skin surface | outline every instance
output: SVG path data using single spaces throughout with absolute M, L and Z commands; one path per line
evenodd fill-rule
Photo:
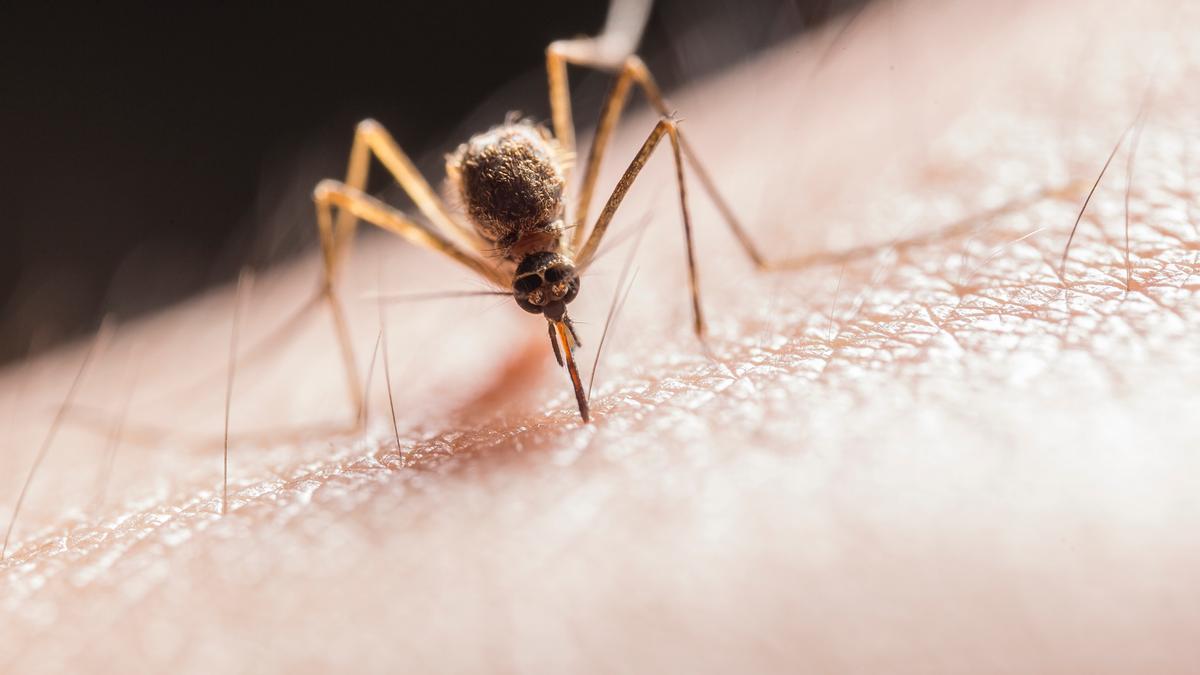
M 797 272 L 757 275 L 692 180 L 703 297 L 711 328 L 707 356 L 692 335 L 670 155 L 655 157 L 623 206 L 613 237 L 652 218 L 636 259 L 637 282 L 610 336 L 592 400 L 594 424 L 581 425 L 565 374 L 555 369 L 543 325 L 501 297 L 390 305 L 386 315 L 399 440 L 397 448 L 377 362 L 367 433 L 342 432 L 350 413 L 328 317 L 315 314 L 264 358 L 243 358 L 233 398 L 230 513 L 220 516 L 221 425 L 233 294 L 231 288 L 119 331 L 97 358 L 33 487 L 0 573 L 0 672 L 655 672 L 1194 672 L 1200 668 L 1200 431 L 1200 301 L 1200 117 L 1198 14 L 1184 3 L 1021 3 L 915 2 L 872 6 L 843 31 L 839 26 L 671 97 L 697 150 L 768 254 L 814 256 Z M 82 357 L 82 346 L 11 368 L 0 383 L 5 429 L 0 515 L 6 522 L 25 473 Z M 361 237 L 344 287 L 363 364 L 380 328 L 372 292 L 477 288 L 466 271 L 382 235 Z M 258 280 L 247 300 L 240 343 L 258 344 L 312 293 L 316 258 Z M 591 270 L 574 305 L 589 365 L 629 242 Z M 1060 275 L 1059 260 L 1082 201 L 1110 151 L 1143 111 L 1091 201 Z M 655 120 L 631 115 L 610 157 L 629 158 Z M 107 449 L 128 392 L 133 392 L 108 486 L 98 495 Z M 612 160 L 600 185 L 612 186 L 624 160 Z

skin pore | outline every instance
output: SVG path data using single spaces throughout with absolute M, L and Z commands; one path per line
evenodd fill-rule
M 387 332 L 399 447 L 377 361 L 366 433 L 347 433 L 350 411 L 328 315 L 311 313 L 262 356 L 241 358 L 232 404 L 229 514 L 220 516 L 221 436 L 233 289 L 212 294 L 163 315 L 122 327 L 96 357 L 33 485 L 0 572 L 0 672 L 480 672 L 1183 672 L 1200 668 L 1194 641 L 1200 626 L 1199 342 L 1200 152 L 1198 14 L 1184 3 L 893 2 L 871 6 L 855 19 L 671 96 L 690 139 L 769 257 L 813 256 L 799 272 L 756 274 L 691 178 L 701 289 L 711 328 L 707 355 L 691 334 L 683 249 L 669 155 L 654 158 L 629 196 L 613 235 L 651 216 L 636 258 L 637 281 L 609 337 L 592 400 L 593 425 L 581 425 L 565 374 L 553 368 L 544 325 L 497 297 L 389 305 Z M 361 236 L 343 287 L 363 367 L 381 330 L 373 294 L 478 288 L 470 274 L 390 237 Z M 15 366 L 0 381 L 5 430 L 0 515 L 6 523 L 32 459 L 83 357 L 83 345 Z M 259 277 L 245 301 L 240 344 L 262 344 L 310 296 L 320 263 L 314 259 Z M 573 306 L 589 364 L 631 239 L 598 263 Z M 600 185 L 609 187 L 656 119 L 635 113 L 623 124 Z M 1139 116 L 1088 205 L 1063 268 L 1058 263 L 1082 202 L 1117 141 Z M 110 473 L 104 470 L 111 438 L 119 438 Z

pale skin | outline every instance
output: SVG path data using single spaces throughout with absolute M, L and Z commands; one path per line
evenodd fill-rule
M 288 344 L 238 370 L 232 407 L 229 513 L 220 515 L 221 438 L 232 288 L 117 332 L 95 359 L 35 483 L 0 576 L 0 672 L 327 672 L 1189 672 L 1200 668 L 1194 644 L 1200 625 L 1199 343 L 1200 157 L 1197 15 L 1184 5 L 895 4 L 868 10 L 845 32 L 786 47 L 743 69 L 671 94 L 687 135 L 764 253 L 813 257 L 797 271 L 759 274 L 697 189 L 692 213 L 711 355 L 695 341 L 671 158 L 652 159 L 612 224 L 614 232 L 652 216 L 636 259 L 637 281 L 610 337 L 585 426 L 546 345 L 545 325 L 501 297 L 388 306 L 387 340 L 398 432 L 392 430 L 382 362 L 374 368 L 365 433 L 349 432 L 342 359 L 326 317 L 300 322 Z M 360 237 L 340 283 L 349 331 L 364 372 L 381 326 L 372 294 L 480 288 L 474 273 L 382 233 Z M 7 510 L 83 358 L 83 344 L 10 369 L 0 384 L 0 415 L 9 415 L 0 493 Z M 243 303 L 241 344 L 255 345 L 308 299 L 323 263 L 316 257 L 294 268 L 260 274 Z M 588 365 L 630 242 L 597 262 L 572 310 L 588 347 L 575 356 Z M 597 184 L 603 195 L 660 117 L 642 108 L 621 123 Z M 1059 260 L 1083 199 L 1122 132 L 1137 118 L 1151 88 L 1135 156 L 1130 132 L 1089 204 L 1060 275 Z M 102 500 L 95 502 L 109 437 L 122 438 Z

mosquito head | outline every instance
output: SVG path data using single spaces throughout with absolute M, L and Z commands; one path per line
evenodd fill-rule
M 527 312 L 544 315 L 552 320 L 561 321 L 565 315 L 567 305 L 577 296 L 579 289 L 579 281 L 577 271 L 573 261 L 561 254 L 545 251 L 532 253 L 524 257 L 518 265 L 514 276 L 513 287 L 513 294 L 518 305 Z

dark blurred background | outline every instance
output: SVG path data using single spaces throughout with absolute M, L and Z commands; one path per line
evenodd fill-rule
M 607 1 L 515 0 L 508 2 L 394 2 L 382 4 L 152 3 L 130 8 L 23 3 L 0 10 L 0 305 L 0 362 L 22 357 L 91 329 L 104 311 L 130 318 L 231 278 L 244 263 L 259 267 L 293 256 L 315 242 L 310 189 L 321 176 L 342 177 L 355 121 L 370 115 L 382 121 L 437 185 L 441 181 L 440 155 L 470 134 L 467 122 L 481 128 L 501 120 L 507 107 L 545 119 L 543 49 L 553 39 L 598 31 L 606 14 Z M 856 12 L 864 0 L 663 0 L 653 10 L 641 50 L 666 88 L 728 66 L 842 13 Z M 577 123 L 590 124 L 607 80 L 571 71 L 578 90 Z

